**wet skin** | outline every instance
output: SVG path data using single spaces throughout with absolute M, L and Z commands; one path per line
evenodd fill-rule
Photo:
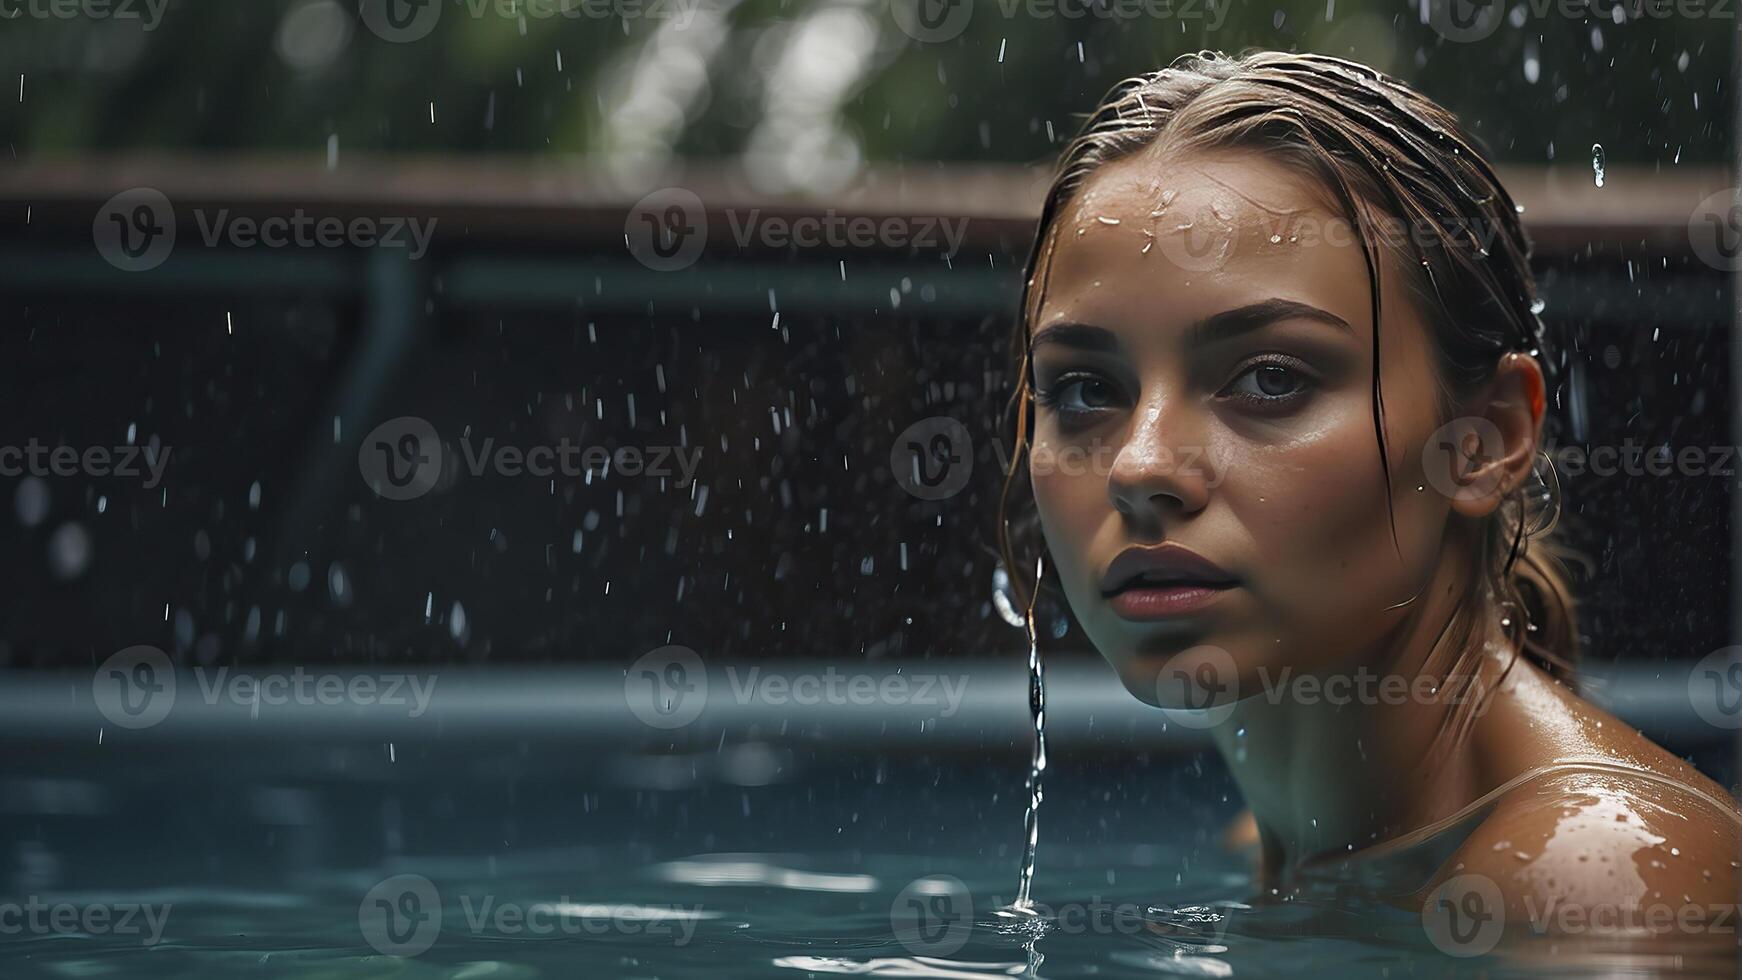
M 1042 305 L 1030 325 L 1037 399 L 1031 474 L 1051 564 L 1082 627 L 1135 697 L 1163 707 L 1179 706 L 1170 678 L 1183 662 L 1214 671 L 1240 695 L 1212 731 L 1254 815 L 1267 878 L 1324 855 L 1345 855 L 1445 819 L 1514 778 L 1574 757 L 1600 758 L 1661 774 L 1674 786 L 1634 774 L 1548 773 L 1506 794 L 1434 880 L 1474 872 L 1495 880 L 1511 916 L 1521 917 L 1547 903 L 1735 902 L 1738 820 L 1724 789 L 1505 649 L 1496 624 L 1473 659 L 1490 700 L 1465 741 L 1436 753 L 1434 736 L 1451 705 L 1439 694 L 1333 704 L 1280 682 L 1282 676 L 1395 678 L 1405 684 L 1448 662 L 1428 654 L 1474 575 L 1470 547 L 1476 529 L 1529 474 L 1541 437 L 1543 375 L 1531 357 L 1507 354 L 1483 389 L 1454 398 L 1439 381 L 1429 330 L 1391 252 L 1382 268 L 1380 365 L 1390 478 L 1389 500 L 1373 419 L 1371 301 L 1363 256 L 1323 188 L 1279 164 L 1242 152 L 1174 156 L 1153 148 L 1099 169 L 1059 214 Z M 1122 550 L 1166 541 L 1182 545 L 1225 570 L 1232 585 L 1148 606 L 1108 596 L 1108 571 Z M 1425 449 L 1452 417 L 1483 418 L 1502 443 L 1474 467 Z

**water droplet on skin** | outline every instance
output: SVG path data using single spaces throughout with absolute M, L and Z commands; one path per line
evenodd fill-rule
M 1272 234 L 1269 239 L 1270 243 L 1275 244 L 1280 243 L 1282 240 L 1280 234 Z
M 1097 221 L 1105 225 L 1116 226 L 1120 224 L 1120 219 L 1103 216 L 1097 216 Z

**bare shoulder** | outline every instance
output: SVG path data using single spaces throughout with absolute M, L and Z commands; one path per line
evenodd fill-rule
M 1679 921 L 1691 916 L 1707 923 L 1717 917 L 1734 929 L 1739 850 L 1742 846 L 1742 815 L 1724 791 L 1689 768 L 1692 779 L 1671 779 L 1660 773 L 1581 769 L 1548 774 L 1508 793 L 1439 871 L 1429 888 L 1482 893 L 1478 898 L 1509 921 L 1531 920 L 1552 931 L 1602 915 L 1617 920 L 1648 915 Z
M 1519 781 L 1504 792 L 1483 821 L 1442 866 L 1428 886 L 1431 890 L 1459 877 L 1503 906 L 1506 919 L 1535 918 L 1549 910 L 1735 905 L 1742 836 L 1742 810 L 1724 788 L 1632 728 L 1530 666 L 1514 670 L 1478 731 L 1479 751 L 1492 772 Z

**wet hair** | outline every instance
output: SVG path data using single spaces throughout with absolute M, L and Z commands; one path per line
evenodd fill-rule
M 1018 446 L 1005 481 L 998 514 L 1000 557 L 1024 606 L 1042 583 L 1030 581 L 1039 537 L 1025 458 L 1033 428 L 1030 326 L 1042 307 L 1059 216 L 1091 175 L 1103 166 L 1159 144 L 1171 153 L 1249 149 L 1314 177 L 1353 228 L 1366 264 L 1372 305 L 1372 412 L 1389 507 L 1392 487 L 1379 368 L 1381 270 L 1402 275 L 1427 324 L 1439 375 L 1441 415 L 1449 419 L 1457 400 L 1493 378 L 1502 357 L 1513 351 L 1531 354 L 1552 372 L 1530 263 L 1530 245 L 1516 207 L 1476 142 L 1448 111 L 1397 80 L 1360 64 L 1320 55 L 1256 51 L 1237 57 L 1205 51 L 1114 85 L 1064 152 L 1044 203 L 1033 248 L 1028 259 L 1014 346 L 1019 377 L 1011 405 Z M 1537 487 L 1520 488 L 1483 522 L 1474 547 L 1480 568 L 1424 668 L 1457 684 L 1474 684 L 1480 618 L 1497 614 L 1512 650 L 1571 685 L 1578 654 L 1575 608 L 1563 567 L 1545 538 L 1553 523 L 1538 520 L 1554 480 L 1543 456 Z M 1440 735 L 1459 738 L 1480 713 L 1477 698 L 1459 698 Z M 1381 220 L 1424 231 L 1384 247 Z M 1019 496 L 1028 502 L 1024 519 L 1012 523 L 1010 507 Z

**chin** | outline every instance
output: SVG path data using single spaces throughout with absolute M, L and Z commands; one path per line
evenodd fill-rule
M 1101 643 L 1094 635 L 1089 636 L 1126 688 L 1138 700 L 1153 707 L 1173 709 L 1203 708 L 1236 700 L 1250 691 L 1257 678 L 1247 677 L 1235 645 L 1219 632 L 1195 632 L 1167 637 L 1149 638 L 1134 646 L 1129 637 L 1120 637 L 1120 643 Z

